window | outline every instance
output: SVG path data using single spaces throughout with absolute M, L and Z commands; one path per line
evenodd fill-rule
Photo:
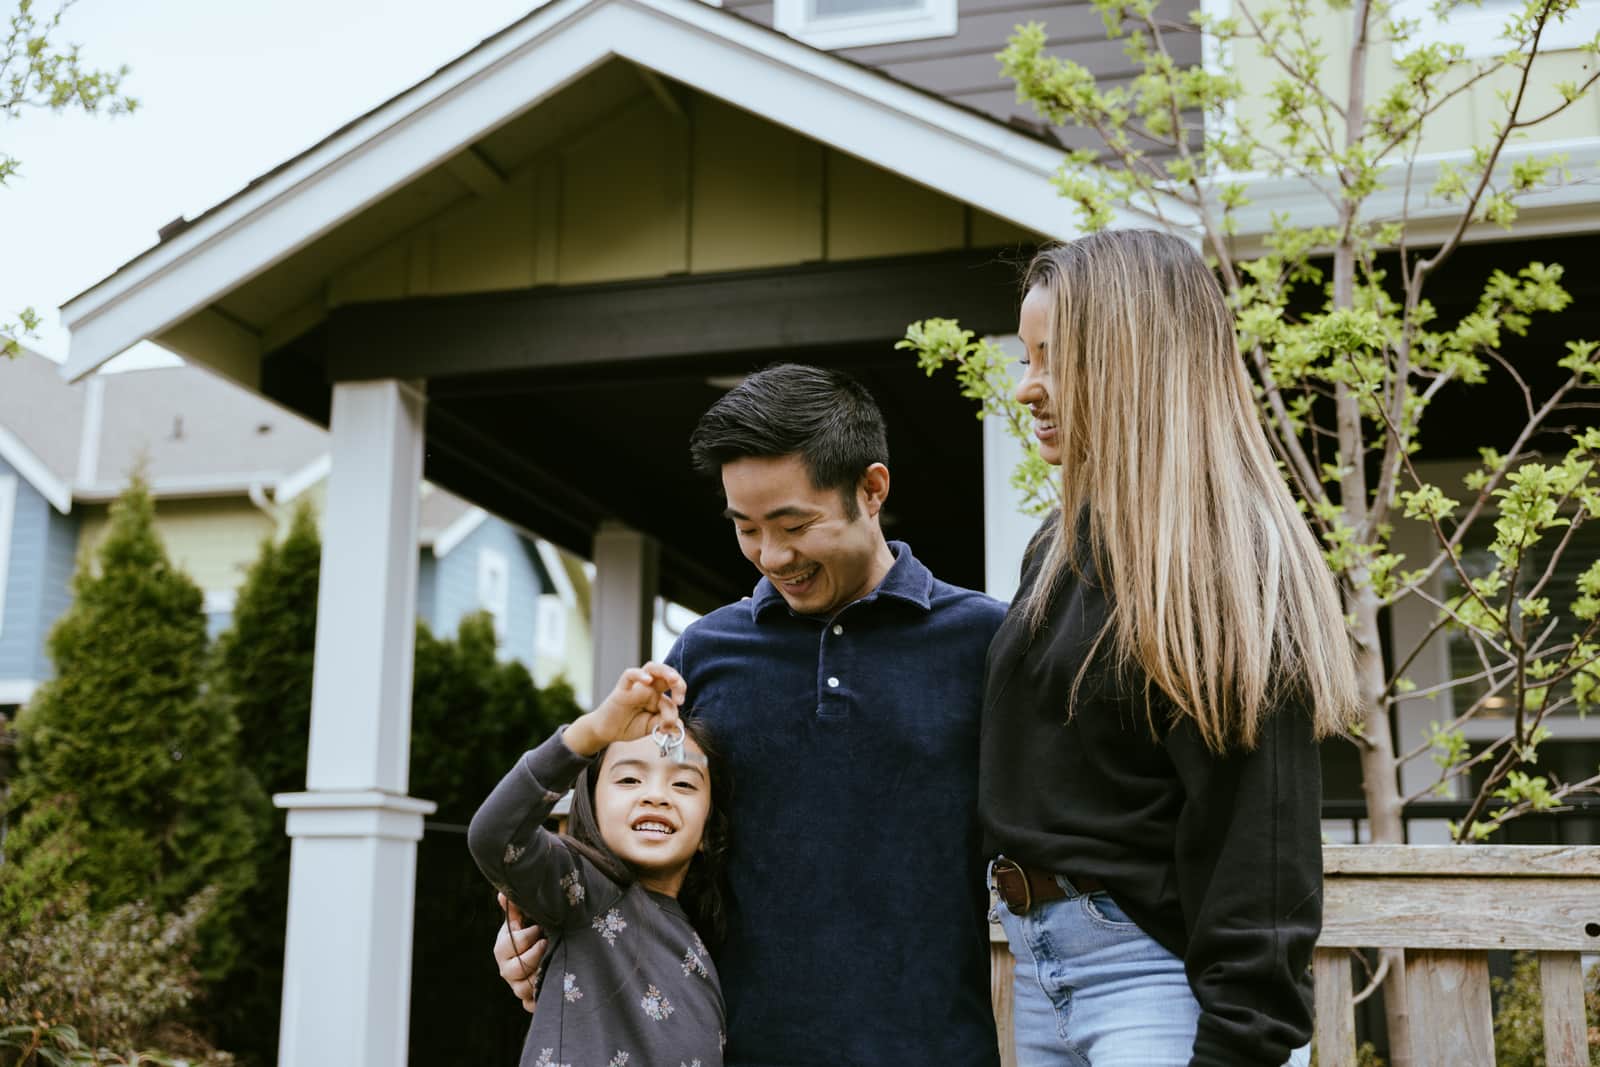
M 496 636 L 503 642 L 506 635 L 506 625 L 509 603 L 509 570 L 507 558 L 497 550 L 484 548 L 478 552 L 477 600 L 480 609 L 489 613 L 493 619 Z
M 5 600 L 9 573 L 9 562 L 17 492 L 17 478 L 13 475 L 0 475 L 0 632 L 4 631 Z
M 1588 624 L 1571 616 L 1571 604 L 1576 595 L 1576 579 L 1600 554 L 1600 524 L 1585 524 L 1573 534 L 1572 541 L 1562 555 L 1542 595 L 1549 596 L 1551 613 L 1562 617 L 1545 647 L 1555 647 L 1580 635 Z M 1561 528 L 1547 533 L 1527 554 L 1518 582 L 1518 595 L 1526 595 L 1549 567 L 1552 554 L 1565 532 Z M 1472 641 L 1458 627 L 1450 627 L 1447 632 L 1451 677 L 1465 678 L 1484 673 L 1484 665 Z M 1462 550 L 1463 571 L 1475 578 L 1491 573 L 1498 563 L 1486 546 L 1493 533 L 1486 521 L 1480 521 Z M 1464 684 L 1452 691 L 1453 704 L 1457 714 L 1470 707 L 1490 690 L 1487 679 Z M 1505 719 L 1515 715 L 1508 689 L 1486 699 L 1479 719 Z M 1446 583 L 1446 595 L 1452 598 L 1460 595 L 1464 587 L 1453 575 Z M 1567 681 L 1550 694 L 1552 702 L 1570 696 L 1572 686 Z M 1574 717 L 1577 710 L 1569 704 L 1554 714 Z M 1497 659 L 1491 658 L 1490 664 L 1498 667 Z
M 832 49 L 939 37 L 954 36 L 957 28 L 957 0 L 775 0 L 775 26 L 781 31 L 817 48 Z
M 535 636 L 535 655 L 559 660 L 567 654 L 567 608 L 560 596 L 553 594 L 543 594 L 538 597 Z
M 1410 48 L 1431 43 L 1462 44 L 1469 58 L 1492 56 L 1505 51 L 1510 46 L 1500 35 L 1508 19 L 1523 6 L 1518 0 L 1483 0 L 1481 7 L 1466 3 L 1453 8 L 1443 20 L 1432 11 L 1433 0 L 1395 0 L 1392 18 L 1418 22 L 1420 27 L 1405 47 Z M 1540 41 L 1540 53 L 1576 48 L 1592 40 L 1600 29 L 1600 0 L 1582 0 L 1563 22 L 1548 22 Z

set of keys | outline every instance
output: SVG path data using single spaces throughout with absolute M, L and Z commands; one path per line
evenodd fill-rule
M 685 733 L 681 724 L 674 724 L 671 730 L 665 730 L 658 724 L 652 729 L 651 738 L 657 744 L 661 758 L 684 762 Z

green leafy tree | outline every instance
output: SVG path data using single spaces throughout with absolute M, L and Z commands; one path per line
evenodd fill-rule
M 4 30 L 0 30 L 0 116 L 13 120 L 28 110 L 66 111 L 75 109 L 90 114 L 120 115 L 134 112 L 138 101 L 122 92 L 122 84 L 129 71 L 126 66 L 115 69 L 100 69 L 86 63 L 77 44 L 60 45 L 58 38 L 62 16 L 75 0 L 63 0 L 50 15 L 40 15 L 33 0 L 16 0 Z M 14 357 L 20 349 L 16 337 L 31 335 L 41 321 L 33 308 L 23 308 L 12 322 L 0 321 L 0 356 Z M 0 188 L 20 172 L 21 161 L 0 149 Z
M 1600 378 L 1600 342 L 1578 339 L 1545 354 L 1538 376 L 1514 365 L 1504 350 L 1535 321 L 1569 304 L 1559 265 L 1516 261 L 1491 274 L 1468 313 L 1445 322 L 1428 294 L 1473 225 L 1513 229 L 1525 197 L 1571 180 L 1564 157 L 1527 151 L 1518 144 L 1595 91 L 1600 39 L 1581 48 L 1588 60 L 1576 79 L 1554 74 L 1542 43 L 1577 7 L 1576 0 L 1522 0 L 1506 16 L 1500 49 L 1484 57 L 1427 38 L 1387 0 L 1234 0 L 1226 18 L 1197 13 L 1182 23 L 1152 0 L 1091 0 L 1139 71 L 1133 79 L 1104 87 L 1087 68 L 1047 53 L 1043 26 L 1020 26 L 999 58 L 1004 73 L 1045 120 L 1095 132 L 1099 145 L 1068 153 L 1054 181 L 1090 230 L 1106 227 L 1119 207 L 1200 244 L 1234 309 L 1241 351 L 1257 390 L 1260 419 L 1342 586 L 1367 710 L 1357 743 L 1372 839 L 1401 843 L 1405 803 L 1440 792 L 1465 794 L 1468 813 L 1452 827 L 1456 841 L 1481 841 L 1517 814 L 1556 810 L 1600 776 L 1563 781 L 1536 766 L 1551 714 L 1591 708 L 1600 694 L 1600 561 L 1576 560 L 1581 577 L 1564 589 L 1555 577 L 1579 530 L 1600 514 L 1600 432 L 1584 417 Z M 1415 463 L 1425 417 L 1444 391 L 1491 382 L 1506 396 L 1506 422 L 1487 426 L 1478 464 L 1459 486 L 1434 485 Z M 945 319 L 912 325 L 905 342 L 929 372 L 950 364 L 986 412 L 1024 427 L 996 349 Z M 1471 676 L 1420 688 L 1407 675 L 1427 641 L 1447 630 L 1470 645 L 1480 666 Z M 1494 89 L 1461 160 L 1420 164 L 1425 132 L 1442 120 L 1461 129 L 1463 94 Z M 1265 234 L 1242 240 L 1240 222 L 1260 181 L 1301 189 L 1317 199 L 1316 210 L 1273 215 Z M 1388 608 L 1407 600 L 1428 605 L 1436 621 L 1423 640 L 1384 659 L 1379 620 Z M 1396 752 L 1392 720 L 1403 701 L 1458 696 L 1428 737 Z M 1385 1001 L 1396 1063 L 1405 1064 L 1409 1033 L 1399 956 L 1390 953 Z M 1468 745 L 1461 724 L 1500 706 L 1511 709 L 1503 736 L 1480 749 Z M 1408 559 L 1390 545 L 1400 518 L 1425 524 L 1433 543 L 1427 554 Z M 1431 756 L 1440 774 L 1409 797 L 1401 791 L 1399 767 Z M 1049 506 L 1053 486 L 1035 458 L 1017 476 L 1036 506 Z M 1209 62 L 1193 66 L 1173 54 L 1177 37 L 1203 30 Z M 1431 14 L 1443 23 L 1472 4 L 1435 0 Z M 1488 541 L 1487 563 L 1468 558 L 1466 545 Z M 1262 73 L 1241 77 L 1246 60 Z
M 21 815 L 15 836 L 45 840 L 37 820 L 61 820 L 61 803 L 70 805 L 74 853 L 63 863 L 66 880 L 89 887 L 88 904 L 96 914 L 141 899 L 160 913 L 176 912 L 207 886 L 216 887 L 216 905 L 201 925 L 200 972 L 213 980 L 225 972 L 234 957 L 238 900 L 253 877 L 258 786 L 238 758 L 236 726 L 230 712 L 203 689 L 207 642 L 200 589 L 169 561 L 155 531 L 153 502 L 142 479 L 136 478 L 111 509 L 109 527 L 94 554 L 82 561 L 73 582 L 74 601 L 48 637 L 56 673 L 18 717 L 19 768 L 10 799 Z
M 213 686 L 238 723 L 240 747 L 267 795 L 305 788 L 321 545 L 314 509 L 304 502 L 294 513 L 282 541 L 266 540 L 239 590 L 230 628 L 218 638 Z M 239 961 L 227 980 L 213 995 L 210 1013 L 219 1028 L 219 1041 L 248 1063 L 276 1063 L 290 852 L 282 818 L 263 797 L 257 811 L 257 876 L 238 904 L 253 920 L 241 926 Z

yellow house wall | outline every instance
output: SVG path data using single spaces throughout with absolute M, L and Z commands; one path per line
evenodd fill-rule
M 155 525 L 172 563 L 191 576 L 206 593 L 233 591 L 239 587 L 250 564 L 256 559 L 262 542 L 278 533 L 278 524 L 243 497 L 157 501 Z M 106 507 L 98 506 L 84 512 L 80 536 L 80 551 L 96 549 L 108 526 Z
M 1515 89 L 1518 72 L 1507 69 L 1481 82 L 1451 100 L 1427 122 L 1420 150 L 1423 154 L 1459 151 L 1488 140 L 1493 122 L 1507 113 L 1497 94 Z M 1352 38 L 1353 9 L 1340 12 L 1324 11 L 1307 21 L 1306 38 L 1319 44 L 1329 58 L 1319 82 L 1343 106 L 1349 94 L 1348 52 Z M 1580 82 L 1593 71 L 1594 60 L 1575 50 L 1546 53 L 1537 59 L 1530 76 L 1523 115 L 1540 115 L 1560 102 L 1554 86 L 1563 81 Z M 1238 106 L 1238 116 L 1263 132 L 1273 104 L 1266 89 L 1285 74 L 1250 42 L 1236 43 L 1233 59 L 1236 71 L 1247 90 Z M 1560 115 L 1539 127 L 1528 137 L 1535 142 L 1600 137 L 1600 93 L 1591 92 Z M 1366 92 L 1369 103 L 1376 100 L 1399 80 L 1389 43 L 1381 42 L 1370 51 Z M 1267 4 L 1253 4 L 1250 11 L 1259 13 Z
M 713 272 L 1034 242 L 1038 236 L 710 98 L 684 94 L 676 114 L 654 95 L 643 94 L 576 136 L 542 151 L 488 195 L 471 197 L 334 274 L 326 291 L 329 306 L 355 301 L 653 277 L 686 272 Z

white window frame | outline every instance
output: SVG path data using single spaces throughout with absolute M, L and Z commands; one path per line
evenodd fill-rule
M 18 479 L 14 474 L 0 475 L 0 633 L 4 632 L 5 604 L 9 573 L 12 536 L 15 520 Z
M 1503 53 L 1510 46 L 1499 34 L 1519 4 L 1514 0 L 1486 0 L 1482 8 L 1463 5 L 1451 11 L 1448 19 L 1440 20 L 1431 10 L 1433 0 L 1395 0 L 1392 11 L 1393 19 L 1419 22 L 1418 30 L 1403 47 L 1397 43 L 1394 50 L 1397 57 L 1401 50 L 1434 43 L 1463 45 L 1467 58 L 1481 58 Z M 1592 40 L 1600 29 L 1600 0 L 1583 0 L 1564 22 L 1549 22 L 1540 38 L 1540 53 L 1575 49 Z
M 477 600 L 479 608 L 489 613 L 494 621 L 494 627 L 497 638 L 503 642 L 505 638 L 509 605 L 509 562 L 505 554 L 491 548 L 480 548 L 477 557 Z M 499 588 L 493 587 L 497 579 Z
M 567 655 L 568 636 L 567 631 L 568 607 L 559 595 L 552 593 L 543 593 L 536 600 L 536 625 L 534 639 L 534 652 L 536 657 L 551 659 L 562 659 Z
M 957 33 L 958 0 L 921 0 L 916 7 L 892 11 L 818 17 L 812 13 L 814 0 L 774 0 L 774 26 L 781 32 L 819 49 L 836 49 L 953 36 Z

